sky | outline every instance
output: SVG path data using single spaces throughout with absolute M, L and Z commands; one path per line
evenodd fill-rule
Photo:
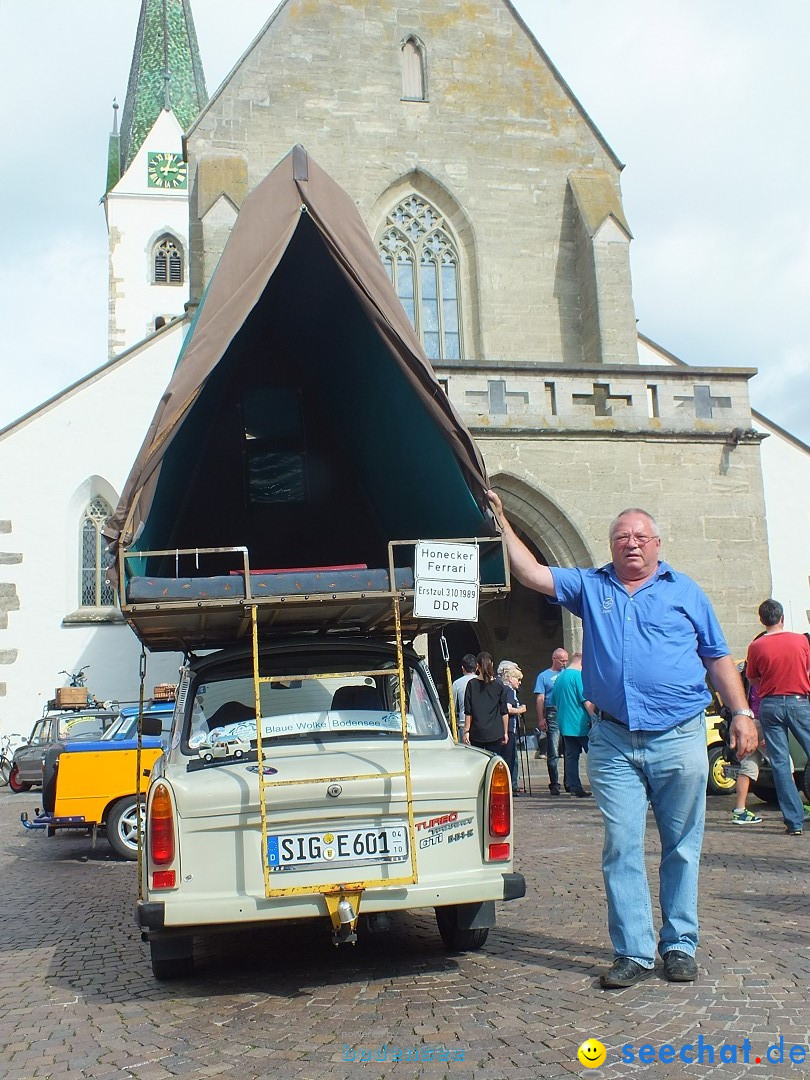
M 515 6 L 622 163 L 624 208 L 634 239 L 630 251 L 638 329 L 689 364 L 754 367 L 760 371 L 749 387 L 753 407 L 810 444 L 810 146 L 806 119 L 810 112 L 810 2 L 804 0 L 537 0 L 516 0 Z M 102 205 L 113 97 L 123 104 L 141 0 L 0 0 L 0 321 L 0 429 L 106 360 L 107 314 L 107 235 Z M 209 94 L 218 87 L 275 8 L 275 0 L 191 0 Z

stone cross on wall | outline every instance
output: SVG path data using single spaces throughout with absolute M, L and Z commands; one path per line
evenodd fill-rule
M 592 403 L 595 416 L 609 417 L 613 415 L 611 402 L 618 403 L 629 407 L 632 403 L 632 395 L 610 393 L 610 385 L 606 383 L 593 383 L 593 394 L 572 394 L 573 401 L 578 404 Z
M 509 414 L 509 399 L 519 399 L 520 403 L 528 405 L 529 401 L 529 394 L 525 392 L 506 391 L 506 381 L 502 379 L 488 380 L 486 392 L 480 391 L 467 391 L 465 395 L 471 404 L 479 401 L 486 404 L 486 411 L 491 415 L 496 416 Z
M 727 396 L 719 397 L 712 397 L 710 385 L 695 385 L 694 390 L 694 396 L 675 396 L 678 408 L 682 408 L 688 403 L 694 403 L 695 417 L 699 419 L 712 419 L 714 408 L 730 409 L 732 404 L 731 398 Z

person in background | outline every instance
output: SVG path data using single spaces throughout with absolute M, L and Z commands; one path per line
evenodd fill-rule
M 564 648 L 560 647 L 553 651 L 551 666 L 538 674 L 535 684 L 536 705 L 538 725 L 538 730 L 546 734 L 547 750 L 547 766 L 549 778 L 549 789 L 552 795 L 560 795 L 558 764 L 559 760 L 560 740 L 553 698 L 554 683 L 568 661 L 568 653 Z
M 505 686 L 496 677 L 492 658 L 489 653 L 481 652 L 477 658 L 476 676 L 467 683 L 465 693 L 463 742 L 500 755 L 506 760 L 506 747 L 508 743 L 508 711 Z
M 661 540 L 657 524 L 647 511 L 633 507 L 620 512 L 608 527 L 611 560 L 599 567 L 551 567 L 539 563 L 512 528 L 495 491 L 486 493 L 507 545 L 512 573 L 524 584 L 565 607 L 583 620 L 583 694 L 596 706 L 589 741 L 589 778 L 606 828 L 602 864 L 614 961 L 598 980 L 604 989 L 628 988 L 652 973 L 655 965 L 656 938 L 645 858 L 645 833 L 648 805 L 652 806 L 661 843 L 659 894 L 663 922 L 656 940 L 666 980 L 689 983 L 698 977 L 695 953 L 698 943 L 698 874 L 705 818 L 708 765 L 704 710 L 711 700 L 706 673 L 732 713 L 729 744 L 742 760 L 757 747 L 757 733 L 739 674 L 708 598 L 694 581 L 659 559 Z
M 588 751 L 588 735 L 594 706 L 585 698 L 582 679 L 582 652 L 574 652 L 566 668 L 561 672 L 554 685 L 554 698 L 557 714 L 557 723 L 563 744 L 565 767 L 565 782 L 567 790 L 573 795 L 580 798 L 591 797 L 591 792 L 584 789 L 579 772 L 579 760 L 581 753 Z
M 785 833 L 794 836 L 802 835 L 806 818 L 802 801 L 793 779 L 789 750 L 788 735 L 790 730 L 810 759 L 810 645 L 805 635 L 788 632 L 784 626 L 784 613 L 782 605 L 773 599 L 767 599 L 759 606 L 758 615 L 766 631 L 749 645 L 746 666 L 747 678 L 760 694 L 759 718 L 765 738 L 766 751 L 771 764 L 777 796 L 785 824 Z
M 519 792 L 518 784 L 519 780 L 517 745 L 519 730 L 519 721 L 526 711 L 526 706 L 520 703 L 518 696 L 518 691 L 522 683 L 523 673 L 518 666 L 508 661 L 503 661 L 498 668 L 499 676 L 505 687 L 508 712 L 509 716 L 509 741 L 507 749 L 507 761 L 510 766 L 513 795 L 517 796 Z
M 466 686 L 471 679 L 475 677 L 477 663 L 475 655 L 468 653 L 463 656 L 461 661 L 462 675 L 452 682 L 452 690 L 456 719 L 459 728 L 463 728 L 464 720 L 464 702 Z

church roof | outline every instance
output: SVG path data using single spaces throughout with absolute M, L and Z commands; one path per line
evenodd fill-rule
M 120 166 L 121 174 L 128 168 L 163 109 L 171 109 L 183 129 L 188 128 L 207 100 L 207 92 L 191 9 L 190 0 L 142 0 L 141 9 L 120 132 Z

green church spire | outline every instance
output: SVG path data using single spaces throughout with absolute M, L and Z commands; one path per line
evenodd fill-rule
M 139 20 L 120 132 L 120 165 L 121 175 L 128 168 L 163 109 L 171 109 L 183 129 L 188 128 L 207 101 L 207 92 L 189 0 L 142 0 Z

